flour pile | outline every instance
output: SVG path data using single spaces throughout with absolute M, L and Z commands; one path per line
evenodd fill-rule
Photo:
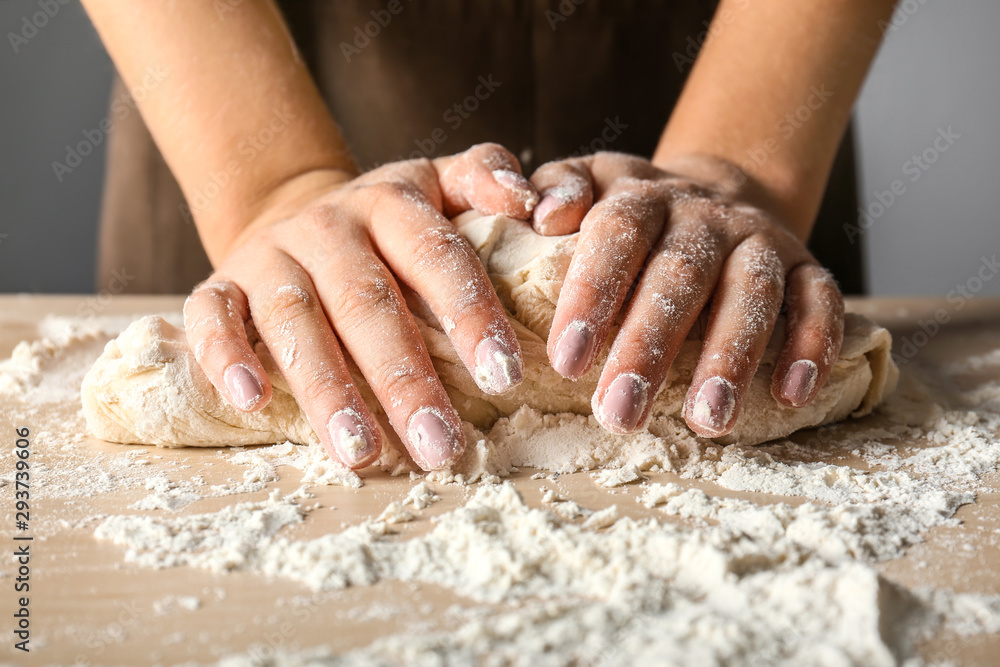
M 379 518 L 315 540 L 297 541 L 280 535 L 275 516 L 292 525 L 307 515 L 275 493 L 267 502 L 241 505 L 231 513 L 177 517 L 111 517 L 98 528 L 97 536 L 127 546 L 126 559 L 158 567 L 177 563 L 219 571 L 237 569 L 295 580 L 314 590 L 370 585 L 384 579 L 437 583 L 473 600 L 503 606 L 472 608 L 456 631 L 387 637 L 360 651 L 339 656 L 320 650 L 282 653 L 274 664 L 458 664 L 494 661 L 498 664 L 706 664 L 871 665 L 922 664 L 914 655 L 916 642 L 941 625 L 966 634 L 1000 631 L 1000 596 L 906 589 L 879 576 L 875 563 L 900 556 L 933 526 L 952 525 L 957 507 L 974 500 L 980 476 L 1000 464 L 1000 415 L 984 409 L 933 410 L 911 383 L 887 408 L 898 420 L 889 426 L 839 426 L 826 429 L 805 445 L 782 443 L 763 448 L 707 445 L 655 454 L 651 442 L 619 452 L 621 467 L 595 476 L 596 483 L 638 482 L 654 470 L 669 470 L 728 489 L 810 499 L 803 503 L 757 504 L 743 499 L 719 497 L 673 482 L 627 486 L 623 502 L 636 502 L 694 523 L 619 518 L 616 506 L 593 513 L 549 488 L 543 509 L 528 507 L 510 483 L 482 485 L 464 506 L 436 518 L 430 534 L 401 540 L 395 525 L 401 503 L 395 500 Z M 513 453 L 519 464 L 565 471 L 586 452 L 571 447 L 580 420 L 529 420 L 534 430 Z M 226 542 L 215 538 L 243 525 L 253 526 L 254 549 L 235 563 Z M 822 454 L 849 454 L 866 466 L 807 461 Z M 903 454 L 892 443 L 902 438 L 927 445 Z M 247 656 L 234 656 L 223 665 L 262 664 Z M 562 449 L 549 460 L 545 442 L 557 442 Z M 430 488 L 424 481 L 410 495 L 424 497 Z M 195 525 L 205 541 L 189 541 Z
M 242 505 L 222 513 L 165 520 L 124 516 L 107 519 L 96 535 L 128 545 L 127 559 L 159 566 L 184 564 L 216 570 L 243 569 L 295 579 L 315 589 L 372 584 L 383 578 L 438 583 L 474 600 L 495 603 L 525 602 L 526 608 L 495 618 L 477 619 L 453 635 L 390 641 L 367 652 L 405 664 L 417 664 L 430 652 L 444 651 L 451 657 L 517 656 L 525 664 L 538 664 L 524 657 L 548 645 L 564 662 L 593 660 L 604 652 L 614 652 L 615 664 L 636 664 L 648 658 L 692 664 L 723 664 L 780 650 L 780 657 L 796 664 L 816 664 L 815 655 L 826 655 L 829 664 L 895 665 L 894 652 L 909 653 L 913 639 L 934 621 L 932 613 L 906 593 L 881 579 L 870 567 L 787 540 L 750 534 L 729 524 L 697 530 L 652 521 L 616 520 L 602 532 L 560 520 L 547 511 L 528 507 L 509 484 L 481 487 L 465 506 L 439 517 L 431 534 L 403 541 L 387 539 L 385 522 L 369 522 L 314 540 L 299 542 L 273 536 L 278 526 L 302 520 L 291 505 L 273 496 L 268 502 Z M 886 638 L 880 629 L 884 625 L 902 629 Z
M 0 365 L 0 398 L 20 402 L 19 415 L 30 414 L 45 396 L 60 404 L 55 423 L 39 423 L 54 453 L 46 459 L 51 495 L 71 496 L 70 479 L 81 495 L 132 489 L 144 495 L 132 507 L 145 512 L 99 518 L 95 536 L 122 546 L 125 560 L 149 568 L 191 567 L 216 572 L 249 572 L 323 591 L 395 581 L 437 584 L 467 600 L 436 629 L 423 625 L 342 655 L 320 647 L 236 654 L 221 665 L 522 664 L 921 665 L 915 646 L 940 627 L 964 635 L 1000 632 L 1000 597 L 993 591 L 976 594 L 904 587 L 880 575 L 880 564 L 901 556 L 933 528 L 958 526 L 954 513 L 986 489 L 982 478 L 1000 469 L 1000 357 L 993 352 L 962 358 L 921 383 L 919 364 L 909 364 L 899 390 L 874 416 L 757 447 L 718 444 L 693 437 L 668 418 L 654 420 L 644 435 L 624 438 L 600 432 L 589 416 L 547 415 L 526 407 L 498 420 L 485 432 L 467 425 L 468 450 L 456 470 L 422 477 L 373 518 L 313 539 L 296 539 L 296 528 L 315 520 L 308 487 L 326 484 L 359 486 L 360 477 L 333 464 L 319 445 L 282 444 L 233 450 L 220 456 L 244 471 L 241 477 L 214 488 L 181 467 L 143 475 L 151 449 L 84 460 L 72 432 L 83 427 L 79 392 L 63 396 L 66 378 L 77 381 L 118 325 L 106 322 L 106 331 L 81 331 L 57 343 L 31 345 Z M 590 509 L 576 502 L 559 475 L 593 469 L 593 484 L 615 490 L 617 506 Z M 478 482 L 467 502 L 435 516 L 430 532 L 419 532 L 447 484 Z M 216 513 L 191 512 L 190 504 L 201 498 L 272 489 L 266 501 L 233 503 Z M 518 492 L 520 466 L 541 470 L 542 503 L 530 504 Z M 272 486 L 286 476 L 305 487 L 284 496 Z M 749 500 L 729 492 L 764 494 Z M 13 479 L 5 461 L 2 479 Z

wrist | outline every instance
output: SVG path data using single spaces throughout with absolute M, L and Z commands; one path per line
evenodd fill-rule
M 787 169 L 775 164 L 768 170 L 754 169 L 749 165 L 730 158 L 707 152 L 671 152 L 661 145 L 653 159 L 653 165 L 670 173 L 679 174 L 705 184 L 715 191 L 733 200 L 747 202 L 767 212 L 804 242 L 808 238 L 819 202 L 819 196 L 814 196 L 804 183 L 795 181 L 795 169 Z
M 352 170 L 333 168 L 317 168 L 296 173 L 260 190 L 252 197 L 233 198 L 208 211 L 194 211 L 195 219 L 203 244 L 212 263 L 217 266 L 254 231 L 273 222 L 296 214 L 317 198 L 352 180 L 356 175 Z

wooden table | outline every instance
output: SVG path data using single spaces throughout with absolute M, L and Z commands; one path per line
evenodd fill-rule
M 226 652 L 240 652 L 274 628 L 286 628 L 280 639 L 301 647 L 326 643 L 339 650 L 368 644 L 378 634 L 405 628 L 406 617 L 393 617 L 374 623 L 342 613 L 345 608 L 375 603 L 389 595 L 416 611 L 427 604 L 440 611 L 457 597 L 436 586 L 385 583 L 327 594 L 302 612 L 274 601 L 309 594 L 304 587 L 285 581 L 268 581 L 247 573 L 220 575 L 190 568 L 151 570 L 123 563 L 121 548 L 93 538 L 94 514 L 127 512 L 126 506 L 148 493 L 140 488 L 85 498 L 37 500 L 32 507 L 33 530 L 31 588 L 32 650 L 29 656 L 12 650 L 9 630 L 14 596 L 11 577 L 0 579 L 1 659 L 20 664 L 171 664 L 187 660 L 207 662 Z M 930 530 L 925 543 L 912 547 L 905 557 L 878 565 L 884 576 L 909 586 L 934 585 L 965 592 L 1000 592 L 1000 505 L 996 494 L 982 494 L 976 503 L 959 509 L 962 526 Z M 949 321 L 919 349 L 920 363 L 934 365 L 963 352 L 969 332 L 975 332 L 980 348 L 990 339 L 1000 349 L 1000 300 L 981 298 L 965 302 L 961 309 L 937 299 L 875 299 L 850 301 L 849 307 L 890 328 L 897 340 L 912 339 L 923 323 L 944 312 Z M 183 301 L 180 297 L 140 297 L 12 296 L 0 296 L 0 358 L 8 357 L 16 342 L 37 338 L 37 323 L 46 314 L 75 315 L 92 311 L 104 315 L 179 311 Z M 325 520 L 310 520 L 295 534 L 302 539 L 320 535 L 326 530 L 372 517 L 411 484 L 406 478 L 369 475 L 362 491 L 337 487 L 314 487 L 315 502 L 338 508 Z M 220 449 L 147 450 L 161 457 L 149 466 L 150 473 L 158 470 L 201 472 L 209 484 L 240 476 L 243 469 L 227 463 Z M 942 657 L 968 665 L 996 665 L 1000 654 L 1000 637 L 977 636 L 961 641 L 943 634 L 921 648 L 932 662 Z M 655 516 L 655 512 L 595 485 L 583 474 L 561 478 L 579 504 L 596 509 L 617 502 L 627 516 Z M 462 487 L 443 487 L 443 500 L 425 511 L 420 523 L 407 530 L 423 531 L 431 517 L 457 506 L 468 494 Z M 13 427 L 11 410 L 3 407 L 0 474 L 12 469 Z M 0 488 L 5 553 L 12 548 L 13 494 L 10 485 Z M 202 499 L 184 511 L 211 512 L 237 501 L 264 499 L 266 491 L 243 496 Z M 541 482 L 529 478 L 531 470 L 515 475 L 515 484 L 531 505 L 540 504 Z M 198 596 L 199 609 L 156 610 L 154 602 L 178 594 Z M 87 438 L 78 443 L 80 455 L 114 454 L 131 448 Z M 982 548 L 958 555 L 950 550 L 955 535 L 980 539 Z M 287 493 L 298 487 L 297 475 L 285 475 L 272 485 Z M 36 461 L 60 453 L 45 449 L 45 442 L 34 440 Z M 44 433 L 44 410 L 31 417 L 33 433 Z M 1000 490 L 1000 476 L 994 473 L 989 484 Z M 34 483 L 45 485 L 44 471 L 38 470 Z M 336 618 L 336 632 L 331 631 L 331 618 Z M 11 573 L 7 559 L 0 568 Z M 665 472 L 653 480 L 671 479 Z

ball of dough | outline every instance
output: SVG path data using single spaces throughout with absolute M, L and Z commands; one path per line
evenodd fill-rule
M 185 332 L 154 316 L 139 319 L 108 346 L 86 376 L 82 387 L 84 412 L 90 429 L 95 436 L 115 442 L 176 446 L 220 446 L 293 442 L 312 445 L 319 442 L 262 342 L 254 347 L 274 385 L 273 400 L 260 412 L 244 413 L 230 406 L 202 372 L 186 342 Z M 538 234 L 526 223 L 506 218 L 468 213 L 453 222 L 474 247 L 490 277 L 518 335 L 524 358 L 524 381 L 502 397 L 482 393 L 452 347 L 442 326 L 418 299 L 408 299 L 439 375 L 461 417 L 481 431 L 524 406 L 549 414 L 566 413 L 589 415 L 602 362 L 577 381 L 565 380 L 548 365 L 546 339 L 577 236 L 546 237 Z M 784 322 L 779 321 L 748 393 L 738 421 L 730 434 L 714 440 L 720 443 L 755 444 L 788 435 L 798 430 L 869 413 L 894 387 L 898 373 L 890 355 L 891 334 L 860 315 L 847 314 L 843 347 L 827 383 L 810 405 L 792 409 L 777 403 L 770 393 L 771 376 L 784 336 Z M 682 421 L 681 409 L 702 345 L 695 332 L 683 345 L 652 408 L 652 419 L 666 417 Z M 362 377 L 354 373 L 362 394 L 376 415 L 385 416 Z M 399 444 L 388 428 L 383 428 L 390 444 Z

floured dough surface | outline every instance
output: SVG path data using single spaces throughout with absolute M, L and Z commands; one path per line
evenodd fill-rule
M 176 447 L 263 444 L 288 441 L 318 445 L 318 439 L 262 342 L 254 346 L 274 386 L 272 401 L 260 412 L 246 414 L 230 406 L 203 374 L 186 342 L 184 331 L 153 315 L 133 322 L 117 339 L 111 341 L 84 379 L 81 398 L 91 433 L 108 441 Z M 419 303 L 410 303 L 435 366 L 459 414 L 468 423 L 469 447 L 488 446 L 479 431 L 501 434 L 527 419 L 579 421 L 591 413 L 591 398 L 600 375 L 601 362 L 576 382 L 563 378 L 548 365 L 545 344 L 559 292 L 578 236 L 540 237 L 527 224 L 499 216 L 465 215 L 454 222 L 476 250 L 510 315 L 524 355 L 524 382 L 503 396 L 486 395 L 479 388 L 449 342 L 443 326 Z M 891 334 L 862 316 L 847 315 L 843 348 L 827 383 L 812 404 L 795 410 L 778 404 L 770 394 L 771 375 L 783 340 L 783 321 L 779 321 L 734 430 L 716 442 L 754 444 L 788 435 L 798 430 L 869 413 L 896 385 L 897 372 L 890 355 Z M 661 439 L 693 437 L 681 418 L 683 402 L 702 344 L 694 335 L 683 344 L 662 390 L 656 397 L 649 427 Z M 380 463 L 393 468 L 406 458 L 371 390 L 360 376 L 355 376 L 363 395 L 381 422 L 389 446 Z M 592 419 L 586 420 L 596 436 L 626 442 L 650 439 L 649 433 L 610 437 Z

